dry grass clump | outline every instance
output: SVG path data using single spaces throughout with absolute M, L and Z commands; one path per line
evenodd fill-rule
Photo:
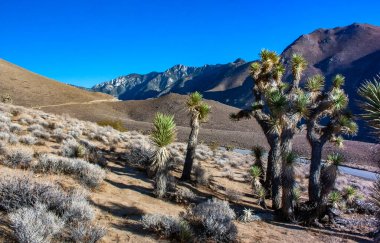
M 87 162 L 81 159 L 74 159 L 63 157 L 58 156 L 50 154 L 41 155 L 37 164 L 33 166 L 33 170 L 40 172 L 45 172 L 60 173 L 74 176 L 81 182 L 87 186 L 92 188 L 100 185 L 104 179 L 106 175 L 105 171 L 98 166 Z
M 187 204 L 195 201 L 197 197 L 191 190 L 185 187 L 181 187 L 177 188 L 173 196 L 174 196 L 174 198 L 175 202 L 185 204 Z
M 112 127 L 112 128 L 121 132 L 126 132 L 127 130 L 127 129 L 121 120 L 101 120 L 103 121 L 99 121 L 96 123 L 100 126 L 107 127 L 107 126 Z
M 15 167 L 22 168 L 28 168 L 30 167 L 33 160 L 34 154 L 34 150 L 30 148 L 22 146 L 11 146 L 13 147 L 6 148 L 5 151 L 5 158 L 3 162 L 6 165 L 10 167 L 17 168 Z
M 96 242 L 94 241 L 80 241 L 72 240 L 74 235 L 78 238 L 78 230 L 82 232 L 88 232 L 85 234 L 89 240 L 91 235 L 95 235 L 98 240 L 101 236 L 101 231 L 94 231 L 95 226 L 92 222 L 94 219 L 94 212 L 86 197 L 86 193 L 79 191 L 66 192 L 56 185 L 49 183 L 43 183 L 35 181 L 28 176 L 9 176 L 0 178 L 0 210 L 5 211 L 8 215 L 15 234 L 15 238 L 20 242 L 46 242 L 53 237 L 60 242 L 74 241 L 77 242 Z M 85 229 L 80 227 L 88 227 Z

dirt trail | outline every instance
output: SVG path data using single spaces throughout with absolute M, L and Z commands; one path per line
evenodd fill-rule
M 108 102 L 117 102 L 121 101 L 116 98 L 112 99 L 108 99 L 98 100 L 94 100 L 86 102 L 71 102 L 59 104 L 52 105 L 40 106 L 30 107 L 33 109 L 38 109 L 50 107 L 56 107 L 70 105 L 86 105 L 99 103 Z

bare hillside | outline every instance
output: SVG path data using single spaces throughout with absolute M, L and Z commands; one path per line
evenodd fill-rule
M 61 104 L 70 102 L 75 103 L 87 102 L 95 100 L 106 100 L 114 98 L 102 93 L 91 92 L 70 86 L 42 76 L 29 71 L 2 59 L 0 59 L 0 95 L 7 93 L 11 95 L 14 104 L 21 105 L 28 107 L 33 107 L 49 105 Z

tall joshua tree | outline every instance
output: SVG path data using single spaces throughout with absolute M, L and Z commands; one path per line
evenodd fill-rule
M 243 110 L 236 114 L 231 114 L 231 119 L 238 120 L 244 118 L 255 118 L 263 130 L 270 148 L 268 155 L 268 161 L 265 187 L 272 192 L 272 204 L 274 209 L 279 209 L 281 204 L 280 190 L 281 188 L 281 172 L 283 155 L 291 151 L 292 145 L 292 140 L 298 129 L 299 122 L 307 111 L 306 107 L 307 103 L 307 97 L 299 86 L 299 83 L 303 72 L 308 64 L 302 56 L 294 54 L 291 61 L 291 69 L 293 76 L 293 81 L 290 83 L 283 82 L 282 79 L 285 69 L 279 55 L 274 52 L 266 50 L 262 50 L 260 54 L 260 61 L 251 64 L 251 75 L 254 81 L 253 95 L 255 100 L 251 109 Z
M 356 134 L 358 128 L 347 108 L 348 102 L 348 98 L 342 87 L 344 84 L 345 78 L 341 75 L 337 74 L 333 79 L 331 88 L 325 91 L 325 78 L 321 75 L 317 75 L 310 77 L 307 81 L 306 87 L 309 97 L 308 116 L 306 116 L 307 138 L 312 150 L 309 183 L 309 187 L 308 189 L 310 202 L 319 202 L 321 194 L 321 182 L 320 178 L 322 162 L 321 164 L 323 146 L 329 141 L 334 142 L 338 145 L 341 146 L 343 142 L 342 134 L 351 135 Z
M 153 122 L 154 127 L 151 136 L 151 138 L 156 148 L 155 152 L 152 158 L 151 165 L 151 170 L 155 172 L 155 190 L 154 192 L 157 197 L 161 198 L 165 196 L 167 187 L 167 182 L 169 170 L 169 165 L 170 153 L 167 147 L 169 145 L 175 140 L 176 136 L 176 126 L 174 122 L 174 117 L 170 115 L 165 115 L 157 112 Z
M 375 129 L 375 133 L 379 139 L 380 137 L 380 76 L 376 76 L 372 82 L 367 81 L 360 87 L 358 93 L 365 100 L 361 103 L 364 113 L 360 116 L 367 121 L 369 125 Z M 374 185 L 371 197 L 373 203 L 378 207 L 380 207 L 380 178 L 378 178 L 374 184 Z M 375 242 L 380 242 L 380 226 L 375 235 Z M 377 218 L 380 219 L 380 213 L 377 213 Z
M 203 96 L 199 92 L 195 92 L 190 94 L 187 101 L 187 105 L 190 117 L 191 117 L 190 122 L 191 130 L 189 138 L 187 147 L 187 151 L 185 161 L 183 172 L 180 180 L 190 180 L 192 168 L 195 157 L 195 153 L 198 141 L 198 135 L 201 122 L 207 121 L 211 108 L 210 106 L 203 102 Z

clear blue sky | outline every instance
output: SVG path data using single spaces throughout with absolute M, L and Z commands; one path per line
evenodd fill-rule
M 152 71 L 162 71 L 178 63 L 194 66 L 230 62 L 239 57 L 249 60 L 254 60 L 261 48 L 268 48 L 280 52 L 300 35 L 321 27 L 326 28 L 349 25 L 354 22 L 380 25 L 380 0 L 322 0 L 318 1 L 298 0 L 289 1 L 273 0 L 169 0 L 118 0 L 0 0 L 0 57 L 38 73 L 60 81 L 88 87 L 121 75 L 132 73 L 146 73 Z

